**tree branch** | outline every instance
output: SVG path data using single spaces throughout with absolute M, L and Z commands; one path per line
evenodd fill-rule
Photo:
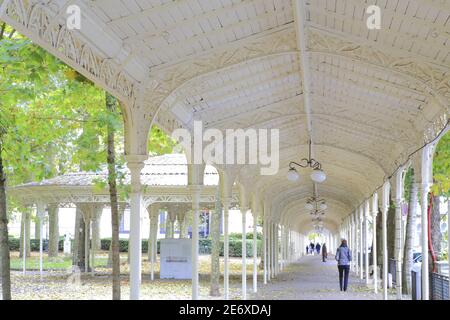
M 6 27 L 6 23 L 3 23 L 0 30 L 0 40 L 2 40 L 4 35 L 4 32 Z
M 8 38 L 11 39 L 16 31 L 14 28 L 9 35 Z

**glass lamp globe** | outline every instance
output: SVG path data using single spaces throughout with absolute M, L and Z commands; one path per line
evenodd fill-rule
M 288 180 L 292 182 L 295 182 L 299 180 L 299 175 L 297 171 L 293 168 L 289 169 L 287 176 Z
M 326 175 L 323 171 L 319 169 L 315 169 L 311 174 L 311 178 L 314 182 L 319 183 L 321 183 L 325 181 L 326 179 Z
M 320 206 L 320 210 L 324 211 L 325 210 L 327 209 L 327 204 L 325 203 L 321 203 Z
M 305 205 L 305 209 L 309 211 L 313 210 L 314 208 L 314 206 L 310 203 L 306 203 Z

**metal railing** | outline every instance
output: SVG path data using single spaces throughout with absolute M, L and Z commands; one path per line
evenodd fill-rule
M 431 273 L 430 276 L 430 298 L 433 300 L 448 300 L 449 298 L 449 277 L 436 273 Z
M 389 272 L 392 276 L 392 283 L 395 284 L 396 284 L 396 260 L 391 258 L 390 260 L 389 258 L 388 269 L 388 274 Z

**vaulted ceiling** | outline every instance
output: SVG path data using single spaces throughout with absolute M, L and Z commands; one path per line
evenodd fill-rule
M 53 0 L 41 5 L 41 1 L 3 0 L 2 18 L 26 35 L 126 102 L 126 126 L 141 128 L 128 136 L 128 143 L 140 135 L 146 135 L 153 120 L 170 133 L 177 127 L 192 128 L 193 120 L 202 120 L 207 128 L 272 128 L 280 130 L 280 170 L 276 176 L 260 176 L 258 168 L 251 166 L 241 168 L 242 176 L 250 177 L 253 192 L 270 204 L 272 218 L 282 220 L 305 232 L 313 225 L 304 207 L 305 199 L 312 195 L 314 187 L 305 171 L 297 184 L 285 180 L 289 162 L 307 157 L 308 141 L 312 138 L 314 158 L 321 162 L 329 179 L 317 186 L 318 193 L 330 204 L 324 221 L 328 229 L 335 230 L 345 216 L 357 207 L 414 150 L 425 142 L 447 122 L 450 102 L 450 3 L 445 0 L 154 0 Z M 65 28 L 65 13 L 68 5 L 77 4 L 82 12 L 82 29 L 70 31 Z M 368 30 L 366 9 L 371 3 L 381 7 L 382 21 L 380 30 Z M 305 81 L 309 90 L 305 100 Z M 301 40 L 307 45 L 301 51 Z

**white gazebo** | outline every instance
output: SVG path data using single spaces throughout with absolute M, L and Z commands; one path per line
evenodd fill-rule
M 386 215 L 390 191 L 396 205 L 397 237 L 396 256 L 401 257 L 401 204 L 403 200 L 402 177 L 407 166 L 414 165 L 423 212 L 427 211 L 427 194 L 432 182 L 431 167 L 433 147 L 448 125 L 450 94 L 450 4 L 442 0 L 334 0 L 184 0 L 95 0 L 2 0 L 0 18 L 122 101 L 125 127 L 125 151 L 130 172 L 131 248 L 139 248 L 141 237 L 139 226 L 142 213 L 141 201 L 146 195 L 140 176 L 148 157 L 147 142 L 150 127 L 156 123 L 169 134 L 179 127 L 193 131 L 194 121 L 202 121 L 204 129 L 279 129 L 279 174 L 260 176 L 260 165 L 216 165 L 220 178 L 226 235 L 228 212 L 235 182 L 239 191 L 239 205 L 243 213 L 250 211 L 264 220 L 264 283 L 276 276 L 285 265 L 303 251 L 304 236 L 316 226 L 304 204 L 313 196 L 325 199 L 327 206 L 321 222 L 334 242 L 344 236 L 359 254 L 360 262 L 368 246 L 368 222 L 376 216 L 380 207 L 383 217 L 383 235 L 386 240 Z M 203 178 L 205 163 L 188 164 L 187 182 L 194 215 L 194 245 L 197 240 L 199 205 L 208 189 Z M 308 155 L 311 140 L 311 157 L 319 162 L 327 177 L 324 183 L 315 183 L 309 178 L 310 170 L 292 165 Z M 140 299 L 140 250 L 132 250 L 130 274 L 131 299 Z M 193 253 L 193 300 L 198 298 L 197 246 Z M 427 221 L 422 219 L 422 242 L 425 249 L 428 234 Z M 383 242 L 383 271 L 387 270 L 386 241 Z M 423 297 L 428 300 L 428 281 L 423 276 Z M 428 276 L 428 256 L 424 255 L 422 270 Z M 224 295 L 228 299 L 228 275 L 225 270 Z M 243 299 L 247 293 L 245 271 L 243 267 Z M 369 281 L 368 268 L 357 270 Z M 386 274 L 383 274 L 385 298 L 387 297 Z M 285 178 L 289 170 L 291 179 L 301 178 L 292 183 Z M 225 238 L 225 257 L 228 252 Z

